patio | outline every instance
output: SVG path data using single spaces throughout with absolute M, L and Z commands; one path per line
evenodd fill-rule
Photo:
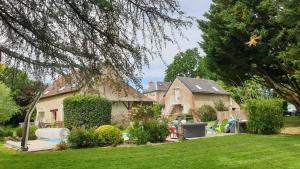
M 34 152 L 38 151 L 53 150 L 55 148 L 58 143 L 57 142 L 53 142 L 44 140 L 30 140 L 32 141 L 28 141 L 28 152 Z M 17 150 L 21 150 L 21 142 L 17 141 L 7 141 L 5 145 L 6 147 L 11 148 Z

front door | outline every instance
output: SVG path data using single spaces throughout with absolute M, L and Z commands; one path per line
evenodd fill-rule
M 53 109 L 55 110 L 50 110 L 51 114 L 51 122 L 53 123 L 57 121 L 58 121 L 58 109 Z

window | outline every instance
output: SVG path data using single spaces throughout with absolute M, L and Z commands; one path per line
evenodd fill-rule
M 212 87 L 215 91 L 219 91 L 220 90 L 215 87 L 213 85 Z
M 173 89 L 175 90 L 175 101 L 179 101 L 180 97 L 180 88 L 178 87 Z
M 55 121 L 53 122 L 58 121 L 58 118 L 57 113 L 58 109 L 52 109 L 54 110 L 50 110 L 52 117 L 52 121 Z
M 61 91 L 65 89 L 65 86 L 64 86 L 60 88 L 59 91 Z
M 198 85 L 196 85 L 194 86 L 200 90 L 202 90 L 202 88 Z

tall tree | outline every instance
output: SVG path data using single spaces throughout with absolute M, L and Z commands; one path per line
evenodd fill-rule
M 226 1 L 220 0 L 213 0 L 210 10 L 205 14 L 206 20 L 199 21 L 199 26 L 203 33 L 203 42 L 201 42 L 201 46 L 204 50 L 211 65 L 211 69 L 215 70 L 220 76 L 218 76 L 228 83 L 237 83 L 241 80 L 246 80 L 256 75 L 264 79 L 260 82 L 266 86 L 273 89 L 285 99 L 296 105 L 297 109 L 300 110 L 300 79 L 299 75 L 300 65 L 300 24 L 299 20 L 300 16 L 300 5 L 299 0 L 291 0 L 287 1 L 277 0 L 255 0 L 251 1 L 245 0 Z
M 238 104 L 242 104 L 246 101 L 250 99 L 265 99 L 276 98 L 278 97 L 276 93 L 274 93 L 272 89 L 267 88 L 261 84 L 259 82 L 260 78 L 256 77 L 252 77 L 254 78 L 249 79 L 238 85 L 227 85 L 222 81 L 217 81 L 217 83 L 230 93 L 233 98 Z
M 175 57 L 174 56 L 174 61 L 169 65 L 168 66 L 165 72 L 165 76 L 164 81 L 173 81 L 177 76 L 192 77 L 194 77 L 193 78 L 198 76 L 202 78 L 211 79 L 215 79 L 216 75 L 207 69 L 207 63 L 205 58 L 200 56 L 200 55 L 197 48 L 192 48 L 194 49 L 188 49 L 184 52 L 177 53 Z
M 139 75 L 143 65 L 148 63 L 148 57 L 160 56 L 161 49 L 167 41 L 173 42 L 172 32 L 176 31 L 180 31 L 191 24 L 180 9 L 178 0 L 162 0 L 158 1 L 140 0 L 30 0 L 26 1 L 22 0 L 0 0 L 0 25 L 1 39 L 0 50 L 8 62 L 12 61 L 16 64 L 22 64 L 17 66 L 41 75 L 46 72 L 53 72 L 64 73 L 71 70 L 83 74 L 82 78 L 90 79 L 90 75 L 102 73 L 104 68 L 108 66 L 124 79 L 130 81 L 139 86 L 141 79 Z
M 2 65 L 2 69 L 0 66 L 0 83 L 1 83 L 5 84 L 9 89 L 10 87 L 10 94 L 14 101 L 19 107 L 19 110 L 12 115 L 10 119 L 5 122 L 5 124 L 11 125 L 15 126 L 24 121 L 25 115 L 29 105 L 35 96 L 38 91 L 44 86 L 40 83 L 36 81 L 29 79 L 28 75 L 26 73 L 15 68 L 11 68 Z
M 2 83 L 0 81 L 0 123 L 3 123 L 9 119 L 13 114 L 17 112 L 18 108 L 15 103 L 11 96 L 10 89 Z

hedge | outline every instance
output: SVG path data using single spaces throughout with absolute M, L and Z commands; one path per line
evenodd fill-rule
M 71 128 L 84 126 L 89 128 L 106 124 L 110 124 L 111 122 L 111 114 L 112 104 L 106 99 L 105 98 L 94 95 L 74 95 L 76 96 L 71 96 L 64 99 L 63 103 L 64 111 L 64 124 L 66 128 L 72 129 Z
M 280 130 L 283 126 L 283 101 L 278 99 L 260 99 L 258 100 L 249 100 L 245 103 L 245 107 L 248 114 L 248 121 L 247 128 L 250 133 L 261 134 L 274 134 L 280 132 Z

